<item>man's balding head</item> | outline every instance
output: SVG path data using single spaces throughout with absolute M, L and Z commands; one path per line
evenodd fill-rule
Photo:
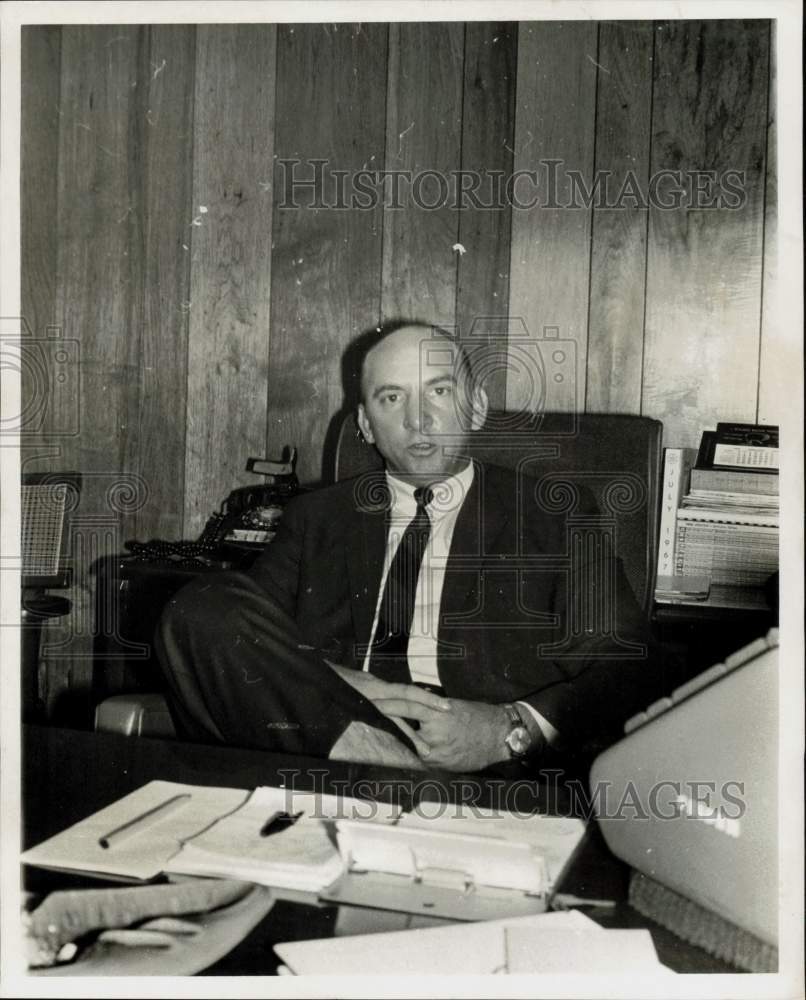
M 376 445 L 391 472 L 414 481 L 437 481 L 457 471 L 467 463 L 462 456 L 469 433 L 483 424 L 488 409 L 485 391 L 474 385 L 468 357 L 460 343 L 446 331 L 423 323 L 398 323 L 378 331 L 376 340 L 368 343 L 361 370 L 361 401 L 358 408 L 358 421 L 365 438 Z

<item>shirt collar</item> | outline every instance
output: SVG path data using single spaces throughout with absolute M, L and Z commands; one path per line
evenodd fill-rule
M 467 465 L 459 472 L 432 485 L 433 498 L 427 509 L 428 513 L 432 520 L 457 512 L 461 507 L 473 483 L 475 473 L 473 461 L 468 461 Z M 416 510 L 414 495 L 415 486 L 386 471 L 386 480 L 391 496 L 392 513 L 408 514 L 410 518 Z

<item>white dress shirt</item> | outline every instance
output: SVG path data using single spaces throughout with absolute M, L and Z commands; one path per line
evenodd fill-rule
M 426 510 L 432 525 L 416 587 L 413 616 L 407 650 L 407 658 L 412 681 L 441 686 L 437 658 L 437 642 L 442 594 L 455 523 L 474 480 L 474 467 L 471 461 L 462 471 L 432 485 L 433 497 Z M 416 514 L 417 506 L 414 496 L 415 487 L 387 472 L 386 478 L 391 497 L 390 524 L 381 579 L 370 638 L 370 646 L 375 637 L 388 572 L 403 534 Z M 533 716 L 548 742 L 553 742 L 558 732 L 551 723 L 526 702 L 518 702 Z M 363 663 L 363 670 L 368 671 L 371 652 L 369 648 Z

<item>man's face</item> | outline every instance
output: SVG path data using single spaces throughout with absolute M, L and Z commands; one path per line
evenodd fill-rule
M 483 389 L 473 391 L 456 363 L 457 347 L 447 338 L 435 336 L 428 329 L 407 327 L 395 332 L 370 351 L 365 360 L 362 379 L 363 401 L 358 408 L 358 422 L 364 437 L 378 448 L 390 472 L 419 484 L 437 481 L 457 472 L 466 464 L 466 459 L 458 457 L 471 431 L 483 425 L 487 409 L 487 399 Z

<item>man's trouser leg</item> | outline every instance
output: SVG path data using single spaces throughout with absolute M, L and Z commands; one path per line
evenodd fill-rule
M 295 622 L 249 576 L 233 572 L 197 579 L 174 597 L 165 610 L 156 634 L 157 651 L 169 685 L 169 700 L 180 737 L 199 742 L 222 742 L 230 745 L 325 757 L 351 721 L 362 722 L 398 737 L 407 747 L 411 745 L 399 728 L 335 673 L 321 658 L 304 648 Z

